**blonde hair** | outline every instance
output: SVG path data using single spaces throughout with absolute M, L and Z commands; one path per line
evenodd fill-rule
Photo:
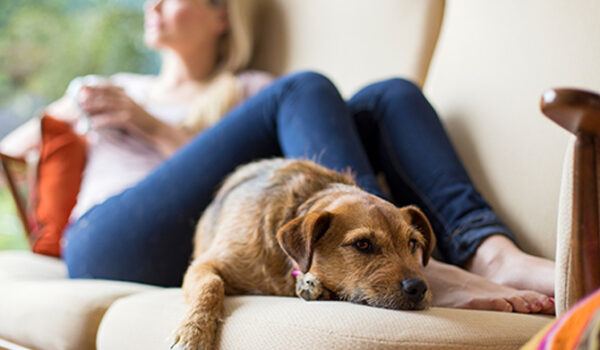
M 182 127 L 192 133 L 196 133 L 216 123 L 231 109 L 240 102 L 241 93 L 239 84 L 235 74 L 247 68 L 252 57 L 254 42 L 254 19 L 258 0 L 204 0 L 213 6 L 226 6 L 229 23 L 229 29 L 219 40 L 217 63 L 217 68 L 213 77 L 204 93 L 196 98 L 187 117 L 182 121 Z

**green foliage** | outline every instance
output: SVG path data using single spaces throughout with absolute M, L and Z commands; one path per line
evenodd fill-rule
M 78 76 L 89 74 L 109 75 L 119 72 L 153 73 L 158 65 L 158 57 L 143 45 L 143 0 L 0 0 L 0 137 L 35 114 L 36 110 L 61 96 L 72 79 Z M 0 249 L 27 249 L 27 243 L 12 201 L 7 189 L 0 182 Z
M 70 80 L 80 75 L 93 74 L 109 75 L 122 71 L 149 73 L 155 70 L 157 59 L 143 44 L 143 17 L 141 1 L 132 2 L 67 0 L 21 0 L 17 1 L 0 1 L 0 104 L 7 104 L 16 96 L 23 93 L 38 96 L 48 102 L 61 96 Z

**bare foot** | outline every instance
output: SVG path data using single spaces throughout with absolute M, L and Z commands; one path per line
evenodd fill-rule
M 532 290 L 550 296 L 554 296 L 554 262 L 546 259 L 537 257 L 524 253 L 515 246 L 514 243 L 504 236 L 498 235 L 494 235 L 489 237 L 483 241 L 472 258 L 465 266 L 467 270 L 481 276 L 498 284 L 523 290 Z
M 431 259 L 424 272 L 432 292 L 434 306 L 512 312 L 554 314 L 554 302 L 552 298 L 534 291 L 518 290 L 497 284 L 479 276 L 454 266 Z

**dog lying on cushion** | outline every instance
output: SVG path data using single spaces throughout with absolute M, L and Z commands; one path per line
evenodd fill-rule
M 187 349 L 209 349 L 213 347 L 218 321 L 222 317 L 224 294 L 254 294 L 292 296 L 297 293 L 306 299 L 335 299 L 391 309 L 424 309 L 430 305 L 431 296 L 420 267 L 426 265 L 436 242 L 432 229 L 423 213 L 414 206 L 399 208 L 360 189 L 350 175 L 342 175 L 309 161 L 274 159 L 256 162 L 240 167 L 227 179 L 214 200 L 205 211 L 197 227 L 193 260 L 184 277 L 183 290 L 188 307 L 185 317 L 173 334 L 174 344 Z

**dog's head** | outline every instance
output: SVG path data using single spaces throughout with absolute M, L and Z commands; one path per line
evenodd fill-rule
M 422 266 L 425 266 L 435 245 L 435 237 L 429 221 L 419 209 L 413 206 L 398 208 L 385 201 L 361 191 L 352 193 L 344 193 L 320 205 L 314 205 L 307 214 L 296 218 L 283 226 L 277 233 L 278 243 L 304 274 L 309 271 L 321 281 L 325 287 L 336 294 L 339 299 L 374 306 L 395 309 L 423 309 L 429 306 L 431 301 L 431 294 L 422 272 Z

